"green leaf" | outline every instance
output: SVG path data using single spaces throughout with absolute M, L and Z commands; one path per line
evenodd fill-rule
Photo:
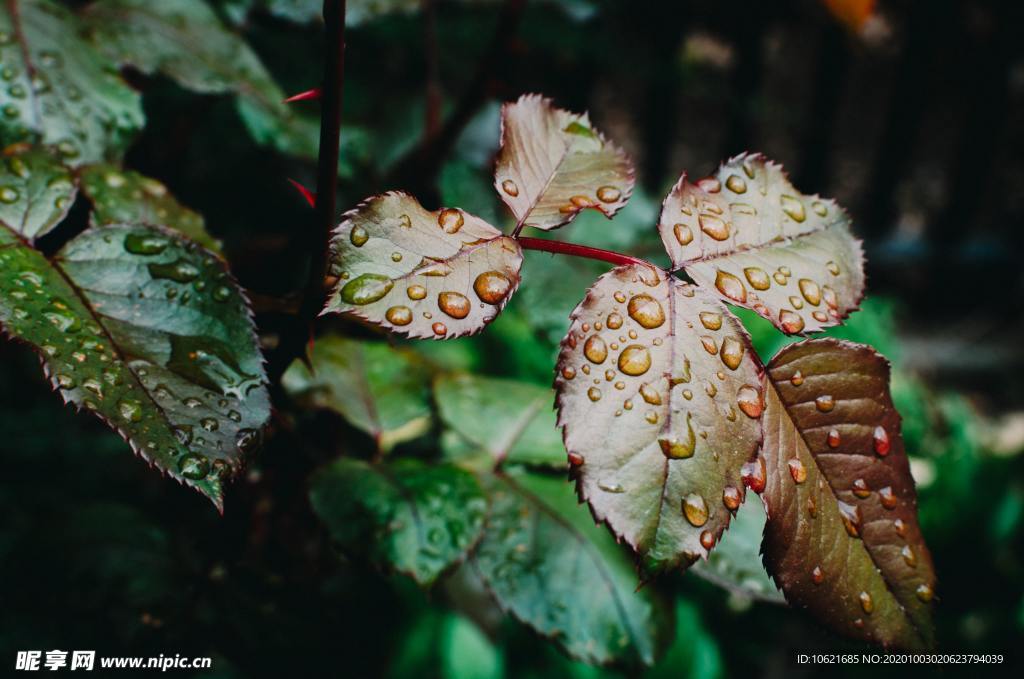
M 429 465 L 410 459 L 375 465 L 343 457 L 318 472 L 311 482 L 310 498 L 314 510 L 328 528 L 333 538 L 346 551 L 365 555 L 369 561 L 380 567 L 406 574 L 423 586 L 433 583 L 443 571 L 462 560 L 466 552 L 477 540 L 483 528 L 487 502 L 477 481 L 471 474 L 451 465 Z
M 116 225 L 89 230 L 69 242 L 51 261 L 25 244 L 5 222 L 0 229 L 0 321 L 8 335 L 25 341 L 39 351 L 47 376 L 65 401 L 92 411 L 120 434 L 151 465 L 206 494 L 218 507 L 222 507 L 222 480 L 240 470 L 244 456 L 257 444 L 269 415 L 269 396 L 246 300 L 218 258 L 167 230 L 141 225 Z
M 550 100 L 534 94 L 522 96 L 517 102 L 505 105 L 502 110 L 501 148 L 495 170 L 495 188 L 519 223 L 545 230 L 553 229 L 568 223 L 583 209 L 594 208 L 610 218 L 627 203 L 634 184 L 634 169 L 625 154 L 593 128 L 586 114 L 581 115 L 555 108 Z
M 429 395 L 430 373 L 421 359 L 411 352 L 392 348 L 383 343 L 361 342 L 332 335 L 316 339 L 311 355 L 312 371 L 298 360 L 284 374 L 282 384 L 289 393 L 316 407 L 327 408 L 338 412 L 354 426 L 373 437 L 380 450 L 387 451 L 399 443 L 417 438 L 429 430 L 431 422 Z
M 544 466 L 560 469 L 566 468 L 566 455 L 553 409 L 553 395 L 549 388 L 507 379 L 479 377 L 463 374 L 441 376 L 435 383 L 434 390 L 441 418 L 445 424 L 471 443 L 489 452 L 497 463 L 505 462 Z
M 105 164 L 84 166 L 79 171 L 82 191 L 93 204 L 92 224 L 103 225 L 117 223 L 136 223 L 166 226 L 180 232 L 192 240 L 215 252 L 220 250 L 220 243 L 207 233 L 202 216 L 180 204 L 161 183 L 136 172 Z
M 30 149 L 22 152 L 4 153 L 4 166 L 0 173 L 0 222 L 29 241 L 46 234 L 65 217 L 73 202 L 76 192 L 76 184 L 70 171 L 53 156 L 42 150 Z
M 559 418 L 580 496 L 589 503 L 594 515 L 638 552 L 645 570 L 656 572 L 688 565 L 709 552 L 728 525 L 731 514 L 744 500 L 741 466 L 754 456 L 760 437 L 759 419 L 762 409 L 760 365 L 739 322 L 713 295 L 655 269 L 633 265 L 619 267 L 599 278 L 573 313 L 571 327 L 562 344 L 556 371 Z
M 768 473 L 763 496 L 769 513 L 763 544 L 764 563 L 791 603 L 804 608 L 842 634 L 886 645 L 913 648 L 931 645 L 933 639 L 931 602 L 936 581 L 931 558 L 918 524 L 914 483 L 900 433 L 900 419 L 889 396 L 889 363 L 869 347 L 831 339 L 806 341 L 786 347 L 769 363 L 766 381 L 763 454 Z
M 492 505 L 484 535 L 474 552 L 473 561 L 501 607 L 540 634 L 552 639 L 574 657 L 592 663 L 653 664 L 672 634 L 670 610 L 651 586 L 637 590 L 635 572 L 627 555 L 604 530 L 595 526 L 585 510 L 577 505 L 570 486 L 563 481 L 528 472 L 491 476 L 486 485 Z
M 850 218 L 834 201 L 798 193 L 781 168 L 761 155 L 743 154 L 722 164 L 716 176 L 690 183 L 685 173 L 665 199 L 658 230 L 675 267 L 683 267 L 696 283 L 719 294 L 725 301 L 754 310 L 787 334 L 811 333 L 837 324 L 858 306 L 864 291 L 863 253 L 859 241 L 850 233 Z
M 484 221 L 454 207 L 428 212 L 411 196 L 401 193 L 389 193 L 369 199 L 347 214 L 333 235 L 331 261 L 332 270 L 339 279 L 322 313 L 349 313 L 390 330 L 416 338 L 453 338 L 478 332 L 496 317 L 518 285 L 522 256 L 519 244 Z
M 0 62 L 3 66 L 4 85 L 0 90 L 0 146 L 27 141 L 53 146 L 68 163 L 75 164 L 99 161 L 119 156 L 144 121 L 139 95 L 119 77 L 114 64 L 79 36 L 83 27 L 75 15 L 51 0 L 8 0 L 0 9 Z

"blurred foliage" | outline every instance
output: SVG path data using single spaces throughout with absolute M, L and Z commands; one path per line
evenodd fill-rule
M 16 649 L 93 649 L 113 655 L 176 653 L 214 656 L 214 669 L 204 677 L 350 676 L 509 677 L 617 677 L 629 674 L 621 668 L 597 668 L 574 661 L 499 610 L 464 565 L 427 593 L 403 576 L 386 574 L 339 549 L 307 499 L 310 476 L 342 455 L 368 460 L 378 448 L 366 428 L 331 409 L 307 408 L 303 397 L 281 399 L 277 428 L 247 476 L 227 489 L 227 513 L 220 518 L 198 497 L 160 478 L 124 452 L 124 443 L 97 423 L 66 410 L 38 377 L 38 360 L 26 348 L 5 342 L 0 351 L 0 429 L 4 434 L 4 472 L 0 480 L 0 655 L 8 659 Z M 908 350 L 899 331 L 919 310 L 875 295 L 842 327 L 825 334 L 871 344 L 894 362 L 893 392 L 919 491 L 920 520 L 939 572 L 937 621 L 940 650 L 1012 653 L 1024 632 L 1024 459 L 1019 450 L 992 452 L 985 434 L 995 420 L 971 398 L 904 369 Z M 203 218 L 244 284 L 258 296 L 288 291 L 302 273 L 303 263 L 282 258 L 292 232 L 311 224 L 309 210 L 284 182 L 287 175 L 312 186 L 316 104 L 298 103 L 285 114 L 306 121 L 286 124 L 251 112 L 229 92 L 195 94 L 165 74 L 131 74 L 142 90 L 146 124 L 126 153 L 126 166 L 159 180 Z M 724 76 L 703 57 L 666 56 L 622 28 L 632 10 L 583 2 L 528 3 L 519 31 L 512 93 L 542 89 L 566 107 L 602 109 L 595 119 L 614 118 L 621 104 L 608 105 L 603 81 L 623 83 L 673 64 L 684 74 L 684 87 L 709 98 L 721 96 Z M 387 188 L 388 171 L 424 136 L 423 30 L 418 12 L 360 20 L 348 34 L 340 207 Z M 828 635 L 801 612 L 731 593 L 691 573 L 657 583 L 674 612 L 675 629 L 664 657 L 646 676 L 703 678 L 788 673 L 796 651 L 869 650 Z M 435 378 L 460 372 L 512 381 L 518 389 L 550 387 L 554 358 L 568 315 L 603 265 L 529 252 L 524 267 L 524 286 L 486 333 L 470 339 L 402 345 Z M 222 0 L 210 4 L 245 40 L 282 93 L 314 87 L 319 80 L 320 34 L 315 17 L 287 15 L 258 0 Z M 487 96 L 453 146 L 438 175 L 440 198 L 503 226 L 509 224 L 490 183 L 500 97 Z M 438 55 L 447 113 L 473 80 L 477 62 L 489 50 L 497 11 L 493 3 L 437 3 L 444 48 Z M 656 259 L 661 248 L 654 228 L 660 196 L 680 167 L 649 177 L 613 222 L 587 212 L 562 237 Z M 488 441 L 467 441 L 444 409 L 414 436 L 395 442 L 388 458 L 434 458 L 458 445 L 467 455 Z M 740 311 L 760 354 L 767 359 L 789 340 L 753 314 Z M 363 327 L 331 321 L 326 327 L 345 336 L 374 339 Z M 366 354 L 365 372 L 386 374 L 395 365 Z M 436 398 L 423 387 L 424 412 L 436 411 Z M 585 507 L 571 506 L 573 520 L 590 521 Z M 701 127 L 685 132 L 702 150 Z M 629 93 L 620 98 L 631 106 L 646 95 Z M 259 319 L 272 332 L 273 314 Z M 705 171 L 720 158 L 703 157 Z

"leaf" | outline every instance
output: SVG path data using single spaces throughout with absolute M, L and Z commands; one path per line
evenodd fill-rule
M 5 222 L 0 229 L 0 321 L 8 335 L 23 340 L 39 351 L 47 376 L 65 401 L 92 411 L 120 434 L 145 461 L 207 495 L 221 509 L 222 480 L 241 469 L 244 455 L 255 447 L 270 413 L 262 362 L 245 298 L 219 259 L 169 231 L 141 225 L 116 225 L 85 231 L 66 245 L 51 261 L 25 244 Z
M 485 485 L 492 504 L 484 535 L 473 554 L 473 562 L 501 607 L 543 636 L 551 638 L 575 658 L 592 663 L 653 664 L 671 637 L 672 627 L 668 608 L 651 587 L 637 588 L 634 570 L 623 550 L 577 506 L 571 490 L 563 481 L 526 472 L 490 476 Z
M 501 145 L 495 171 L 495 186 L 502 199 L 511 210 L 519 223 L 545 230 L 553 229 L 568 223 L 584 208 L 594 208 L 610 218 L 625 205 L 632 191 L 634 180 L 633 166 L 625 154 L 591 126 L 588 116 L 576 114 L 553 107 L 551 100 L 534 94 L 522 96 L 517 102 L 503 105 Z
M 566 453 L 556 422 L 551 389 L 513 380 L 459 374 L 442 376 L 435 381 L 434 390 L 440 416 L 444 423 L 471 443 L 488 451 L 496 463 L 508 462 L 544 466 L 560 469 L 566 468 Z
M 764 497 L 769 515 L 763 544 L 764 564 L 792 604 L 809 609 L 814 616 L 844 635 L 892 646 L 915 648 L 932 644 L 931 600 L 936 582 L 932 562 L 917 522 L 916 495 L 900 432 L 900 420 L 889 395 L 889 364 L 870 347 L 832 339 L 805 341 L 782 349 L 767 367 L 763 451 L 768 473 Z
M 706 580 L 725 589 L 742 601 L 748 602 L 755 600 L 773 603 L 784 603 L 783 597 L 765 571 L 760 559 L 760 546 L 766 520 L 766 515 L 762 502 L 756 499 L 745 503 L 739 509 L 721 543 L 709 555 L 707 561 L 698 561 L 692 570 Z
M 4 72 L 4 86 L 0 90 L 0 146 L 26 141 L 37 141 L 55 148 L 68 163 L 74 164 L 98 161 L 119 155 L 144 121 L 139 95 L 118 76 L 114 65 L 80 37 L 81 26 L 76 16 L 52 0 L 8 0 L 0 9 L 0 59 Z
M 429 400 L 429 372 L 423 362 L 410 352 L 398 350 L 381 343 L 361 342 L 333 335 L 317 338 L 311 354 L 312 371 L 298 360 L 285 373 L 282 384 L 289 393 L 317 407 L 335 410 L 354 426 L 373 437 L 381 451 L 387 451 L 400 443 L 417 438 L 430 430 L 431 410 Z
M 451 338 L 476 333 L 496 317 L 518 285 L 522 256 L 519 244 L 480 219 L 454 207 L 430 213 L 408 194 L 394 192 L 370 198 L 348 213 L 333 235 L 331 261 L 333 270 L 339 278 L 322 313 L 350 313 L 395 332 L 417 338 Z
M 38 149 L 30 149 L 19 152 L 4 152 L 4 168 L 0 173 L 0 223 L 30 241 L 47 233 L 64 219 L 72 204 L 76 193 L 76 187 L 72 173 L 50 154 Z
M 801 194 L 794 189 L 780 166 L 759 155 L 744 154 L 723 163 L 716 175 L 692 184 L 684 174 L 665 199 L 659 224 L 660 235 L 675 267 L 683 267 L 694 281 L 709 290 L 715 290 L 725 301 L 754 310 L 787 334 L 808 334 L 839 323 L 861 302 L 864 288 L 863 255 L 860 243 L 850 232 L 848 216 L 834 201 Z
M 219 242 L 207 233 L 202 216 L 180 204 L 160 182 L 133 171 L 107 164 L 83 166 L 78 172 L 83 192 L 93 205 L 91 220 L 93 224 L 136 223 L 167 226 L 183 234 L 192 240 L 215 252 L 219 251 Z
M 558 359 L 555 382 L 559 418 L 580 496 L 589 503 L 594 515 L 640 554 L 642 567 L 654 573 L 691 563 L 709 552 L 729 523 L 730 513 L 742 503 L 741 466 L 754 455 L 760 438 L 760 366 L 739 323 L 713 295 L 657 270 L 634 265 L 618 267 L 600 278 L 575 310 Z
M 427 465 L 417 460 L 403 459 L 385 464 L 373 465 L 343 457 L 318 472 L 311 482 L 310 499 L 315 512 L 327 526 L 333 538 L 347 551 L 364 554 L 375 565 L 408 575 L 421 585 L 429 585 L 445 570 L 461 560 L 478 538 L 483 528 L 487 502 L 477 481 L 471 474 L 450 465 Z

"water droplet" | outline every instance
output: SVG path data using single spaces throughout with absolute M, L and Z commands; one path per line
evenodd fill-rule
M 893 526 L 895 530 L 900 537 L 905 537 L 906 531 L 906 526 L 902 519 L 894 519 Z
M 357 225 L 352 228 L 350 235 L 350 241 L 354 247 L 360 247 L 368 241 L 369 237 L 367 231 L 361 226 Z
M 803 297 L 813 306 L 819 306 L 821 299 L 821 294 L 820 289 L 817 283 L 809 279 L 803 278 L 798 281 L 798 286 Z
M 815 405 L 818 411 L 827 413 L 833 410 L 835 403 L 833 396 L 829 395 L 821 395 L 815 399 Z
M 183 400 L 183 405 L 189 408 L 195 408 L 204 405 L 200 399 L 190 396 Z
M 688 225 L 681 223 L 676 223 L 673 228 L 674 234 L 679 244 L 683 246 L 688 245 L 693 239 L 693 234 L 691 229 Z
M 236 436 L 235 443 L 237 449 L 244 454 L 251 452 L 259 442 L 260 436 L 259 432 L 254 429 L 244 428 L 239 430 Z
M 122 418 L 131 422 L 137 422 L 141 421 L 143 414 L 142 406 L 140 402 L 132 399 L 123 399 L 118 402 L 118 409 Z
M 866 481 L 862 477 L 854 480 L 852 487 L 852 491 L 855 496 L 862 499 L 869 497 L 871 493 L 871 491 Z
M 721 314 L 714 312 L 706 312 L 700 312 L 699 317 L 702 324 L 706 329 L 714 331 L 715 330 L 719 330 L 722 326 L 722 318 Z
M 859 507 L 837 500 L 837 506 L 847 533 L 852 537 L 859 537 L 860 533 L 860 525 L 861 521 Z
M 915 593 L 918 599 L 923 602 L 928 603 L 933 599 L 934 593 L 932 587 L 927 584 L 922 584 L 916 588 Z
M 730 175 L 726 181 L 726 187 L 733 192 L 738 194 L 742 194 L 746 192 L 747 188 L 746 182 L 742 178 L 737 175 Z
M 820 566 L 815 566 L 811 574 L 812 580 L 815 585 L 820 585 L 824 580 L 824 573 Z
M 883 426 L 876 426 L 873 433 L 873 447 L 876 454 L 882 457 L 888 455 L 890 448 L 890 442 L 887 432 Z
M 624 492 L 623 486 L 617 483 L 613 482 L 603 481 L 598 481 L 598 487 L 603 491 L 611 493 L 620 493 Z
M 241 414 L 237 411 L 233 410 L 229 410 L 228 415 L 229 419 L 236 423 L 240 422 L 242 418 Z
M 764 458 L 759 455 L 756 459 L 750 462 L 744 463 L 741 469 L 741 478 L 745 486 L 749 488 L 756 493 L 760 493 L 764 491 L 766 484 L 766 468 Z
M 598 199 L 602 202 L 607 203 L 612 203 L 618 201 L 621 196 L 620 190 L 612 186 L 603 186 L 598 189 L 596 194 Z
M 19 192 L 15 189 L 7 186 L 0 187 L 0 202 L 8 204 L 14 203 L 20 196 Z
M 824 217 L 828 215 L 828 209 L 826 205 L 821 201 L 813 201 L 811 205 L 812 210 L 819 216 Z
M 408 307 L 399 305 L 391 307 L 386 311 L 385 316 L 386 320 L 396 326 L 404 326 L 409 324 L 412 320 L 412 310 Z
M 745 348 L 738 339 L 732 336 L 727 336 L 723 341 L 721 346 L 720 355 L 722 361 L 730 370 L 736 370 L 739 366 L 745 354 Z
M 193 453 L 189 453 L 181 458 L 179 462 L 179 470 L 184 478 L 192 480 L 199 480 L 205 478 L 209 472 L 209 461 L 204 457 Z
M 717 289 L 726 297 L 740 303 L 746 302 L 747 294 L 746 288 L 739 278 L 730 273 L 718 269 L 715 285 Z
M 425 298 L 427 294 L 426 288 L 421 285 L 412 285 L 407 288 L 407 295 L 412 300 L 421 300 Z
M 702 336 L 700 339 L 703 347 L 707 353 L 714 355 L 718 352 L 718 348 L 713 337 L 707 336 Z
M 665 318 L 663 308 L 659 302 L 649 295 L 642 293 L 630 298 L 627 308 L 628 315 L 645 329 L 653 329 L 663 325 Z
M 435 335 L 440 336 L 444 336 L 447 332 L 447 328 L 445 324 L 441 322 L 436 322 L 431 325 L 433 331 Z
M 827 434 L 826 441 L 828 446 L 833 449 L 838 448 L 841 444 L 841 437 L 839 431 L 835 429 L 831 429 Z
M 804 377 L 801 371 L 796 370 L 790 379 L 791 385 L 798 387 L 802 385 L 804 381 Z
M 652 384 L 649 383 L 641 384 L 640 391 L 641 396 L 645 402 L 651 405 L 662 405 L 662 400 L 659 393 Z
M 728 223 L 721 218 L 715 215 L 706 213 L 701 213 L 698 218 L 699 223 L 702 231 L 715 240 L 720 241 L 726 240 L 730 234 L 730 227 Z
M 460 210 L 452 208 L 445 208 L 439 213 L 437 221 L 439 225 L 445 233 L 454 234 L 460 230 L 464 223 L 464 217 Z
M 474 290 L 479 299 L 485 303 L 492 305 L 497 305 L 507 296 L 512 286 L 511 280 L 505 274 L 495 271 L 488 271 L 478 275 L 473 283 Z
M 749 385 L 744 385 L 737 393 L 737 405 L 744 414 L 753 419 L 759 418 L 763 410 L 763 404 L 759 388 Z
M 874 609 L 873 603 L 873 599 L 869 593 L 862 591 L 858 596 L 862 610 L 867 614 L 871 614 Z
M 65 389 L 73 389 L 76 385 L 74 378 L 69 375 L 59 373 L 54 376 L 60 388 Z
M 596 402 L 600 400 L 602 396 L 601 390 L 596 387 L 592 387 L 588 389 L 588 397 L 592 402 Z
M 826 265 L 827 270 L 834 276 L 838 276 L 840 272 L 839 266 L 833 261 L 829 261 Z
M 685 439 L 681 439 L 674 437 L 659 438 L 658 442 L 662 452 L 665 457 L 671 459 L 685 459 L 693 456 L 695 450 L 696 438 L 692 426 L 690 413 L 687 413 L 686 422 L 686 430 Z
M 795 334 L 801 332 L 806 324 L 803 319 L 799 314 L 784 308 L 780 313 L 779 318 L 781 329 L 788 334 Z
M 770 278 L 764 270 L 758 267 L 748 267 L 744 269 L 744 274 L 751 287 L 757 290 L 767 290 L 770 286 Z
M 507 179 L 502 182 L 501 186 L 503 191 L 510 196 L 515 197 L 519 195 L 519 190 L 517 185 L 515 181 L 511 179 Z
M 219 424 L 217 420 L 213 418 L 204 418 L 200 420 L 200 424 L 206 431 L 213 432 L 219 430 Z
M 467 317 L 471 309 L 471 303 L 469 299 L 460 293 L 451 291 L 439 293 L 438 302 L 439 309 L 449 316 L 456 319 L 463 319 Z
M 578 467 L 584 464 L 584 457 L 578 453 L 572 452 L 568 452 L 568 460 L 571 465 L 575 467 Z
M 587 339 L 584 345 L 584 354 L 589 361 L 596 364 L 600 364 L 604 362 L 607 356 L 607 347 L 600 335 L 594 334 Z
M 742 497 L 740 491 L 736 488 L 732 486 L 726 486 L 723 492 L 723 503 L 730 512 L 735 512 L 742 502 Z
M 916 568 L 917 562 L 916 555 L 913 550 L 909 545 L 905 545 L 901 551 L 901 555 L 906 565 L 912 568 Z
M 796 458 L 788 460 L 788 468 L 791 476 L 796 483 L 799 484 L 803 483 L 806 479 L 807 475 L 806 469 L 802 462 Z
M 644 374 L 651 367 L 651 357 L 649 352 L 646 347 L 637 344 L 633 344 L 624 348 L 618 359 L 618 367 L 620 371 L 626 375 L 633 376 L 638 376 Z
M 721 183 L 717 178 L 711 177 L 707 177 L 696 181 L 696 186 L 707 193 L 718 193 L 721 189 Z
M 393 286 L 393 281 L 389 278 L 379 274 L 365 273 L 351 280 L 344 285 L 340 294 L 342 300 L 348 304 L 365 305 L 378 301 L 388 294 Z
M 695 493 L 690 493 L 683 499 L 682 506 L 683 512 L 688 522 L 695 527 L 701 527 L 707 522 L 709 513 L 708 508 L 703 497 Z
M 200 270 L 192 263 L 185 259 L 179 259 L 173 262 L 161 263 L 151 263 L 147 266 L 150 275 L 154 278 L 159 279 L 166 279 L 173 280 L 179 283 L 188 283 L 194 281 L 200 274 Z
M 781 205 L 783 212 L 796 222 L 801 223 L 806 220 L 806 214 L 804 206 L 799 200 L 791 196 L 783 194 L 780 198 Z
M 885 509 L 891 510 L 895 508 L 897 504 L 897 499 L 891 487 L 887 486 L 878 490 L 880 502 Z

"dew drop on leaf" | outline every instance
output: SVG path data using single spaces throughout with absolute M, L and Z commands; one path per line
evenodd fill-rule
M 629 316 L 645 329 L 653 329 L 661 326 L 665 320 L 664 310 L 659 302 L 649 295 L 642 293 L 630 298 L 627 308 Z
M 618 359 L 618 368 L 625 374 L 631 376 L 638 376 L 647 372 L 651 365 L 651 357 L 647 348 L 641 345 L 633 344 L 624 348 Z
M 512 284 L 508 277 L 504 274 L 496 271 L 488 271 L 482 273 L 476 277 L 473 287 L 476 294 L 481 301 L 488 304 L 495 305 L 504 300 L 511 288 Z
M 385 313 L 385 317 L 387 321 L 395 325 L 400 326 L 408 325 L 412 320 L 412 312 L 409 307 L 398 305 L 389 308 Z
M 741 303 L 746 302 L 747 296 L 747 291 L 741 280 L 732 274 L 718 269 L 715 284 L 716 288 L 725 296 L 734 301 Z
M 873 436 L 873 447 L 876 454 L 882 457 L 888 455 L 890 448 L 890 443 L 888 434 L 883 426 L 878 426 L 874 429 Z
M 468 298 L 464 295 L 458 292 L 451 291 L 441 292 L 438 298 L 438 306 L 444 313 L 453 318 L 458 319 L 464 319 L 469 315 L 471 308 L 471 304 Z
M 683 499 L 683 512 L 688 522 L 695 527 L 701 527 L 708 521 L 708 508 L 702 496 L 695 493 L 690 493 Z
M 365 305 L 378 301 L 390 292 L 393 286 L 393 281 L 389 278 L 379 274 L 367 273 L 359 276 L 345 284 L 340 293 L 343 301 L 350 304 Z
M 815 405 L 818 411 L 825 413 L 832 411 L 834 409 L 835 403 L 833 396 L 829 395 L 820 395 L 815 400 Z

